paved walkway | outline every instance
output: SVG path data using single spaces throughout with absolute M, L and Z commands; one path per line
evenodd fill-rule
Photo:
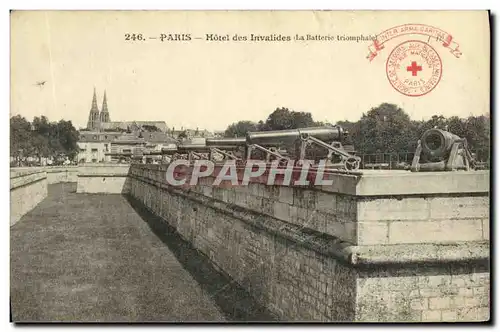
M 272 319 L 265 310 L 256 305 L 246 292 L 234 285 L 223 288 L 229 281 L 214 270 L 206 259 L 178 237 L 170 229 L 121 195 L 76 194 L 76 184 L 58 184 L 49 186 L 49 196 L 11 228 L 11 297 L 13 322 L 51 321 L 96 322 L 186 321 L 268 320 Z

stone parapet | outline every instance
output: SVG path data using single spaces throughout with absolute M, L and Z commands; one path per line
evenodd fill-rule
M 29 212 L 47 196 L 47 173 L 41 170 L 24 170 L 20 172 L 11 172 L 10 183 L 10 227 L 20 220 L 22 216 Z
M 487 320 L 489 316 L 489 211 L 489 183 L 483 182 L 484 172 L 443 173 L 428 175 L 397 172 L 393 177 L 399 179 L 401 188 L 392 188 L 385 193 L 367 187 L 367 182 L 379 183 L 384 176 L 377 174 L 332 174 L 340 181 L 329 188 L 305 186 L 264 185 L 261 180 L 252 182 L 247 186 L 212 186 L 214 178 L 204 178 L 195 186 L 170 186 L 165 179 L 166 165 L 133 165 L 130 171 L 132 196 L 177 229 L 182 236 L 211 259 L 213 263 L 250 291 L 261 302 L 284 320 L 331 321 L 450 321 Z M 431 181 L 443 175 L 451 182 L 438 193 L 434 183 L 428 185 L 412 179 L 412 175 Z M 469 278 L 466 284 L 450 286 L 452 281 Z M 380 284 L 377 297 L 372 289 L 370 284 Z M 412 183 L 407 193 L 403 192 L 404 183 Z M 460 183 L 455 183 L 452 174 L 457 174 Z M 472 187 L 472 181 L 477 181 L 477 187 Z
M 81 166 L 78 168 L 77 179 L 77 193 L 97 193 L 120 194 L 125 194 L 130 192 L 130 179 L 128 176 L 130 165 L 110 164 L 102 164 L 104 165 Z

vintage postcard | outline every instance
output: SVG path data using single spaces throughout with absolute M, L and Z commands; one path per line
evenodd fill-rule
M 490 17 L 488 11 L 47 11 L 11 11 L 10 204 L 10 301 L 12 322 L 327 322 L 488 322 L 490 318 Z

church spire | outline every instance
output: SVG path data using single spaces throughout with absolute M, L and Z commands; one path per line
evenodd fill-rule
M 87 128 L 90 130 L 99 130 L 100 125 L 99 127 L 100 117 L 99 110 L 97 105 L 96 90 L 94 86 L 94 90 L 91 109 L 89 114 L 89 118 Z
M 100 121 L 106 123 L 106 122 L 110 122 L 110 119 L 107 104 L 106 90 L 104 90 L 104 93 L 102 107 L 100 115 Z
M 102 107 L 101 111 L 104 112 L 108 112 L 107 105 L 106 90 L 104 90 L 104 94 Z
M 93 97 L 91 109 L 91 112 L 99 112 L 97 105 L 96 90 L 94 86 L 94 88 Z

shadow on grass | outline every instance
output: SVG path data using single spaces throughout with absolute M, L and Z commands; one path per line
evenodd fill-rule
M 188 242 L 182 239 L 175 229 L 169 225 L 160 218 L 149 211 L 140 202 L 128 195 L 126 197 L 129 203 L 155 234 L 173 252 L 177 259 L 182 265 L 211 297 L 221 310 L 229 321 L 239 321 L 268 322 L 277 321 L 277 318 L 264 307 L 256 302 L 248 292 L 226 275 L 216 270 L 211 262 L 207 257 L 197 250 Z

